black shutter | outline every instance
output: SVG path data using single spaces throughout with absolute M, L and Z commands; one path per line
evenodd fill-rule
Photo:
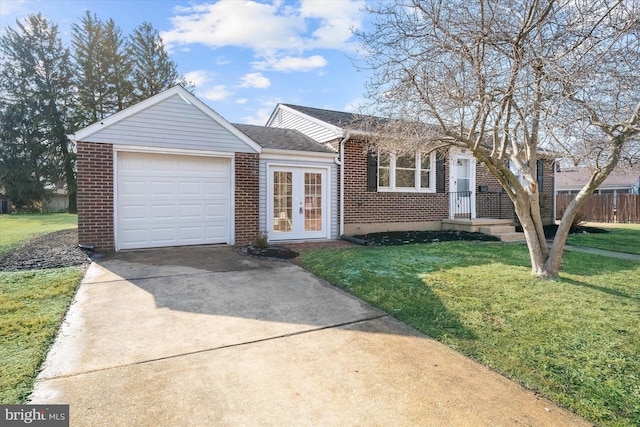
M 445 193 L 446 175 L 446 170 L 445 155 L 438 155 L 436 162 L 436 193 Z
M 378 176 L 377 177 L 378 170 L 378 165 L 377 154 L 373 152 L 367 152 L 367 191 L 372 192 L 377 192 Z
M 543 192 L 544 170 L 544 161 L 542 160 L 537 160 L 537 178 L 538 192 L 541 193 Z

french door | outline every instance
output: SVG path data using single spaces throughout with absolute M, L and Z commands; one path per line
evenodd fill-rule
M 322 169 L 281 167 L 269 167 L 269 190 L 267 212 L 269 240 L 281 240 L 327 238 L 328 224 L 327 171 Z

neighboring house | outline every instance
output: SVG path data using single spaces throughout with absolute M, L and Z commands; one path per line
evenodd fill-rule
M 605 180 L 593 194 L 638 194 L 640 187 L 640 172 L 633 172 L 621 173 L 613 171 Z M 578 193 L 588 181 L 591 176 L 590 170 L 585 167 L 569 167 L 561 169 L 556 175 L 556 181 L 557 195 L 565 194 L 574 195 Z
M 0 214 L 6 213 L 10 213 L 11 203 L 7 195 L 2 192 L 0 192 Z
M 423 154 L 409 163 L 404 159 L 393 159 L 386 163 L 365 152 L 367 134 L 348 128 L 355 115 L 282 104 L 277 106 L 266 127 L 231 124 L 183 88 L 176 86 L 70 135 L 77 144 L 78 215 L 79 244 L 94 246 L 97 251 L 203 244 L 246 244 L 254 241 L 260 232 L 267 232 L 270 241 L 286 240 L 337 239 L 341 235 L 386 230 L 440 229 L 444 220 L 457 217 L 500 216 L 506 211 L 512 219 L 512 206 L 504 195 L 504 207 L 494 199 L 482 202 L 480 194 L 500 195 L 501 189 L 497 181 L 463 149 Z M 553 194 L 553 158 L 541 163 L 543 193 Z
M 51 213 L 54 212 L 64 212 L 68 211 L 69 206 L 68 193 L 65 189 L 55 189 L 49 199 L 44 199 L 42 207 L 42 211 Z

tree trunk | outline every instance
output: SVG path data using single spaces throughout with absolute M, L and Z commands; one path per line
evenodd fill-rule
M 535 215 L 536 205 L 533 206 L 521 196 L 515 203 L 517 215 L 523 228 L 529 252 L 532 267 L 531 274 L 540 278 L 554 278 L 558 276 L 559 268 L 554 270 L 547 262 L 550 253 L 544 235 L 542 220 L 540 215 Z

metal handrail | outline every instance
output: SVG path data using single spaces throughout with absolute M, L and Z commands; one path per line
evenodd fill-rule
M 464 191 L 460 192 L 449 192 L 450 210 L 454 218 L 467 219 L 472 219 L 472 214 L 471 203 L 475 197 L 475 210 L 477 218 L 514 219 L 514 207 L 505 191 L 499 192 L 477 191 L 474 195 L 472 191 Z

